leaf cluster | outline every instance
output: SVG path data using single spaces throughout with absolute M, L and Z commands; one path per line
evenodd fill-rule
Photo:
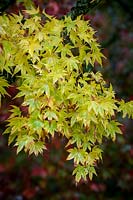
M 67 160 L 73 160 L 75 168 L 73 172 L 78 183 L 81 178 L 86 179 L 87 175 L 91 178 L 96 173 L 95 168 L 97 161 L 103 157 L 101 155 L 102 151 L 100 146 L 104 137 L 115 139 L 116 133 L 121 134 L 120 125 L 115 118 L 117 112 L 123 112 L 123 118 L 127 115 L 132 118 L 133 102 L 124 103 L 124 101 L 119 101 L 115 99 L 115 94 L 111 85 L 107 86 L 100 72 L 95 73 L 92 71 L 84 72 L 84 66 L 92 65 L 92 69 L 97 61 L 101 66 L 103 55 L 101 52 L 100 46 L 95 37 L 95 32 L 88 22 L 83 20 L 81 15 L 74 20 L 69 16 L 61 20 L 52 17 L 43 12 L 46 20 L 43 22 L 38 9 L 26 10 L 29 16 L 26 20 L 21 14 L 17 15 L 3 16 L 0 17 L 0 44 L 1 48 L 0 57 L 0 72 L 6 71 L 13 76 L 18 76 L 20 80 L 19 91 L 16 97 L 23 97 L 24 100 L 22 106 L 26 108 L 28 112 L 24 112 L 21 107 L 13 106 L 11 112 L 10 118 L 8 120 L 8 126 L 5 132 L 9 134 L 9 144 L 13 143 L 17 148 L 17 152 L 23 150 L 30 154 L 34 153 L 36 155 L 46 149 L 46 140 L 57 134 L 61 135 L 67 138 L 68 142 L 67 146 L 68 155 Z M 6 93 L 4 87 L 8 86 L 8 82 L 1 77 L 0 84 L 1 95 Z

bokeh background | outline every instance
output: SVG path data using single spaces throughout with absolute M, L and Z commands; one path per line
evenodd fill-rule
M 133 150 L 132 146 L 133 142 L 133 132 L 132 121 L 128 119 L 123 119 L 118 116 L 120 121 L 124 124 L 122 128 L 123 134 L 122 136 L 117 136 L 116 142 L 109 141 L 105 141 L 103 147 L 104 151 L 103 156 L 103 161 L 100 162 L 97 167 L 97 176 L 95 176 L 91 182 L 88 178 L 87 182 L 81 181 L 77 186 L 71 174 L 73 165 L 71 162 L 65 161 L 67 155 L 64 147 L 65 139 L 56 137 L 48 145 L 48 151 L 44 152 L 44 154 L 37 157 L 33 156 L 29 156 L 23 152 L 16 156 L 16 149 L 13 147 L 8 147 L 7 143 L 8 139 L 6 135 L 2 136 L 6 123 L 5 121 L 9 115 L 9 109 L 12 104 L 18 105 L 21 103 L 17 100 L 13 100 L 9 97 L 7 97 L 2 100 L 2 105 L 0 111 L 0 200 L 133 200 L 132 190 L 133 192 Z M 90 20 L 91 24 L 97 32 L 96 34 L 103 50 L 103 52 L 107 59 L 103 60 L 103 67 L 102 69 L 97 66 L 96 70 L 101 70 L 106 81 L 112 84 L 116 93 L 116 99 L 133 100 L 133 16 L 133 0 L 103 0 L 101 4 L 95 9 L 85 15 L 85 20 Z M 53 15 L 59 18 L 68 13 L 75 4 L 77 2 L 73 0 L 43 0 L 25 1 L 19 0 L 15 1 L 5 0 L 0 0 L 0 10 L 1 14 L 4 12 L 9 13 L 13 12 L 17 14 L 21 10 L 28 8 L 32 5 L 45 9 L 48 14 Z M 9 94 L 13 97 L 17 94 L 16 83 L 11 77 L 7 77 L 12 84 L 12 87 L 8 88 Z

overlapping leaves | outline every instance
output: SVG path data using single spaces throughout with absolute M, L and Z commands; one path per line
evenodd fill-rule
M 42 153 L 45 146 L 46 138 L 53 137 L 56 132 L 68 138 L 68 144 L 67 146 L 69 154 L 67 160 L 73 159 L 75 166 L 74 174 L 77 182 L 82 178 L 86 179 L 87 174 L 91 179 L 94 173 L 96 175 L 95 168 L 96 162 L 100 159 L 102 150 L 97 144 L 101 144 L 104 137 L 115 139 L 115 133 L 121 133 L 119 126 L 121 125 L 114 119 L 117 111 L 123 112 L 123 116 L 127 115 L 132 116 L 132 101 L 125 105 L 124 102 L 118 102 L 115 97 L 111 84 L 108 88 L 100 72 L 94 73 L 91 71 L 84 73 L 84 65 L 94 67 L 96 61 L 101 66 L 103 55 L 100 50 L 100 46 L 94 36 L 95 32 L 89 24 L 80 17 L 72 21 L 70 17 L 66 17 L 62 20 L 55 19 L 43 13 L 46 19 L 44 24 L 38 10 L 25 11 L 31 16 L 24 20 L 22 15 L 0 16 L 0 44 L 2 48 L 0 55 L 0 71 L 4 70 L 13 75 L 19 75 L 20 82 L 19 91 L 16 97 L 23 97 L 24 101 L 22 106 L 28 111 L 24 112 L 22 108 L 13 107 L 11 116 L 8 120 L 8 127 L 5 132 L 10 134 L 9 139 L 9 144 L 13 142 L 19 152 L 23 149 L 28 152 L 37 154 Z M 7 82 L 2 79 L 2 94 L 6 92 L 3 88 L 7 86 Z M 69 149 L 69 145 L 73 146 Z

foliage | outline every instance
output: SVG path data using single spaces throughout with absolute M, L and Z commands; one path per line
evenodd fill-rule
M 50 16 L 43 12 L 45 19 L 44 24 L 38 10 L 33 9 L 24 11 L 30 15 L 25 20 L 22 15 L 13 15 L 7 16 L 5 15 L 0 17 L 0 42 L 1 46 L 0 61 L 1 59 L 0 68 L 1 72 L 5 71 L 14 76 L 18 76 L 19 83 L 18 87 L 19 91 L 16 97 L 23 97 L 24 101 L 21 107 L 12 106 L 11 114 L 8 120 L 8 127 L 4 133 L 9 133 L 9 144 L 13 143 L 17 148 L 17 153 L 23 149 L 30 154 L 35 153 L 36 156 L 45 149 L 47 141 L 56 134 L 58 134 L 66 137 L 68 141 L 66 148 L 69 153 L 67 160 L 73 159 L 75 168 L 73 172 L 78 183 L 81 178 L 86 179 L 87 174 L 92 179 L 93 174 L 96 174 L 95 169 L 96 163 L 101 157 L 102 150 L 100 146 L 104 137 L 115 139 L 117 133 L 121 134 L 120 123 L 115 119 L 118 112 L 123 112 L 123 118 L 127 114 L 132 117 L 133 106 L 133 102 L 124 103 L 124 101 L 119 101 L 115 99 L 115 95 L 111 85 L 107 85 L 99 71 L 95 73 L 90 70 L 86 73 L 85 67 L 94 66 L 96 62 L 102 65 L 102 58 L 104 57 L 100 50 L 100 46 L 94 36 L 95 32 L 89 24 L 83 20 L 81 16 L 74 20 L 69 17 L 59 20 Z M 4 91 L 3 86 L 7 86 L 7 83 L 3 81 L 2 84 L 2 91 Z M 23 111 L 22 106 L 28 110 Z
M 113 199 L 114 200 L 126 200 L 124 199 L 132 200 L 132 168 L 133 164 L 132 155 L 131 137 L 127 140 L 123 135 L 118 135 L 116 143 L 109 142 L 104 143 L 104 148 L 103 163 L 98 165 L 98 171 L 99 175 L 94 177 L 92 181 L 86 181 L 88 182 L 81 181 L 76 187 L 73 177 L 71 176 L 72 168 L 72 163 L 65 162 L 66 151 L 64 149 L 64 142 L 59 138 L 61 137 L 56 137 L 49 143 L 47 145 L 48 150 L 44 152 L 44 154 L 36 157 L 34 156 L 28 156 L 23 152 L 22 152 L 16 156 L 15 151 L 7 146 L 7 138 L 1 136 L 0 139 L 1 143 L 0 148 L 1 153 L 0 158 L 0 191 L 2 199 L 26 199 L 39 200 L 45 197 L 49 200 L 55 199 L 56 200 L 61 200 L 62 198 L 66 200 L 72 199 L 73 200 L 86 200 L 90 199 L 105 200 Z
M 2 96 L 5 96 L 3 95 L 8 94 L 6 91 L 5 87 L 8 87 L 8 84 L 6 80 L 2 77 L 0 77 L 0 93 L 1 91 L 0 98 L 0 106 L 1 104 L 1 100 Z

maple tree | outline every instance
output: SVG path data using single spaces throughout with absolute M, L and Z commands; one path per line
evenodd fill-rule
M 111 85 L 107 85 L 100 72 L 94 72 L 93 69 L 95 62 L 102 66 L 102 59 L 104 56 L 101 52 L 100 46 L 95 37 L 95 32 L 91 26 L 80 16 L 73 20 L 69 16 L 59 20 L 50 16 L 43 12 L 44 23 L 42 17 L 39 13 L 39 8 L 25 11 L 29 17 L 24 19 L 22 14 L 17 15 L 13 14 L 8 16 L 4 15 L 0 17 L 0 68 L 1 72 L 5 71 L 13 76 L 17 77 L 19 91 L 16 97 L 23 97 L 23 104 L 19 107 L 13 106 L 11 110 L 11 114 L 8 120 L 8 126 L 4 133 L 9 133 L 9 144 L 13 143 L 17 148 L 17 153 L 24 149 L 27 153 L 37 155 L 46 149 L 46 140 L 57 134 L 67 137 L 68 143 L 66 147 L 69 154 L 67 160 L 73 159 L 75 168 L 73 172 L 77 183 L 81 178 L 86 179 L 87 174 L 92 179 L 93 174 L 96 174 L 95 167 L 97 161 L 102 158 L 102 150 L 101 146 L 103 137 L 115 139 L 116 133 L 121 134 L 120 125 L 116 118 L 116 114 L 120 112 L 125 116 L 133 117 L 133 101 L 125 103 L 124 100 L 118 101 L 115 97 L 115 93 Z M 7 93 L 6 89 L 9 85 L 4 77 L 0 77 L 0 85 L 1 97 Z

